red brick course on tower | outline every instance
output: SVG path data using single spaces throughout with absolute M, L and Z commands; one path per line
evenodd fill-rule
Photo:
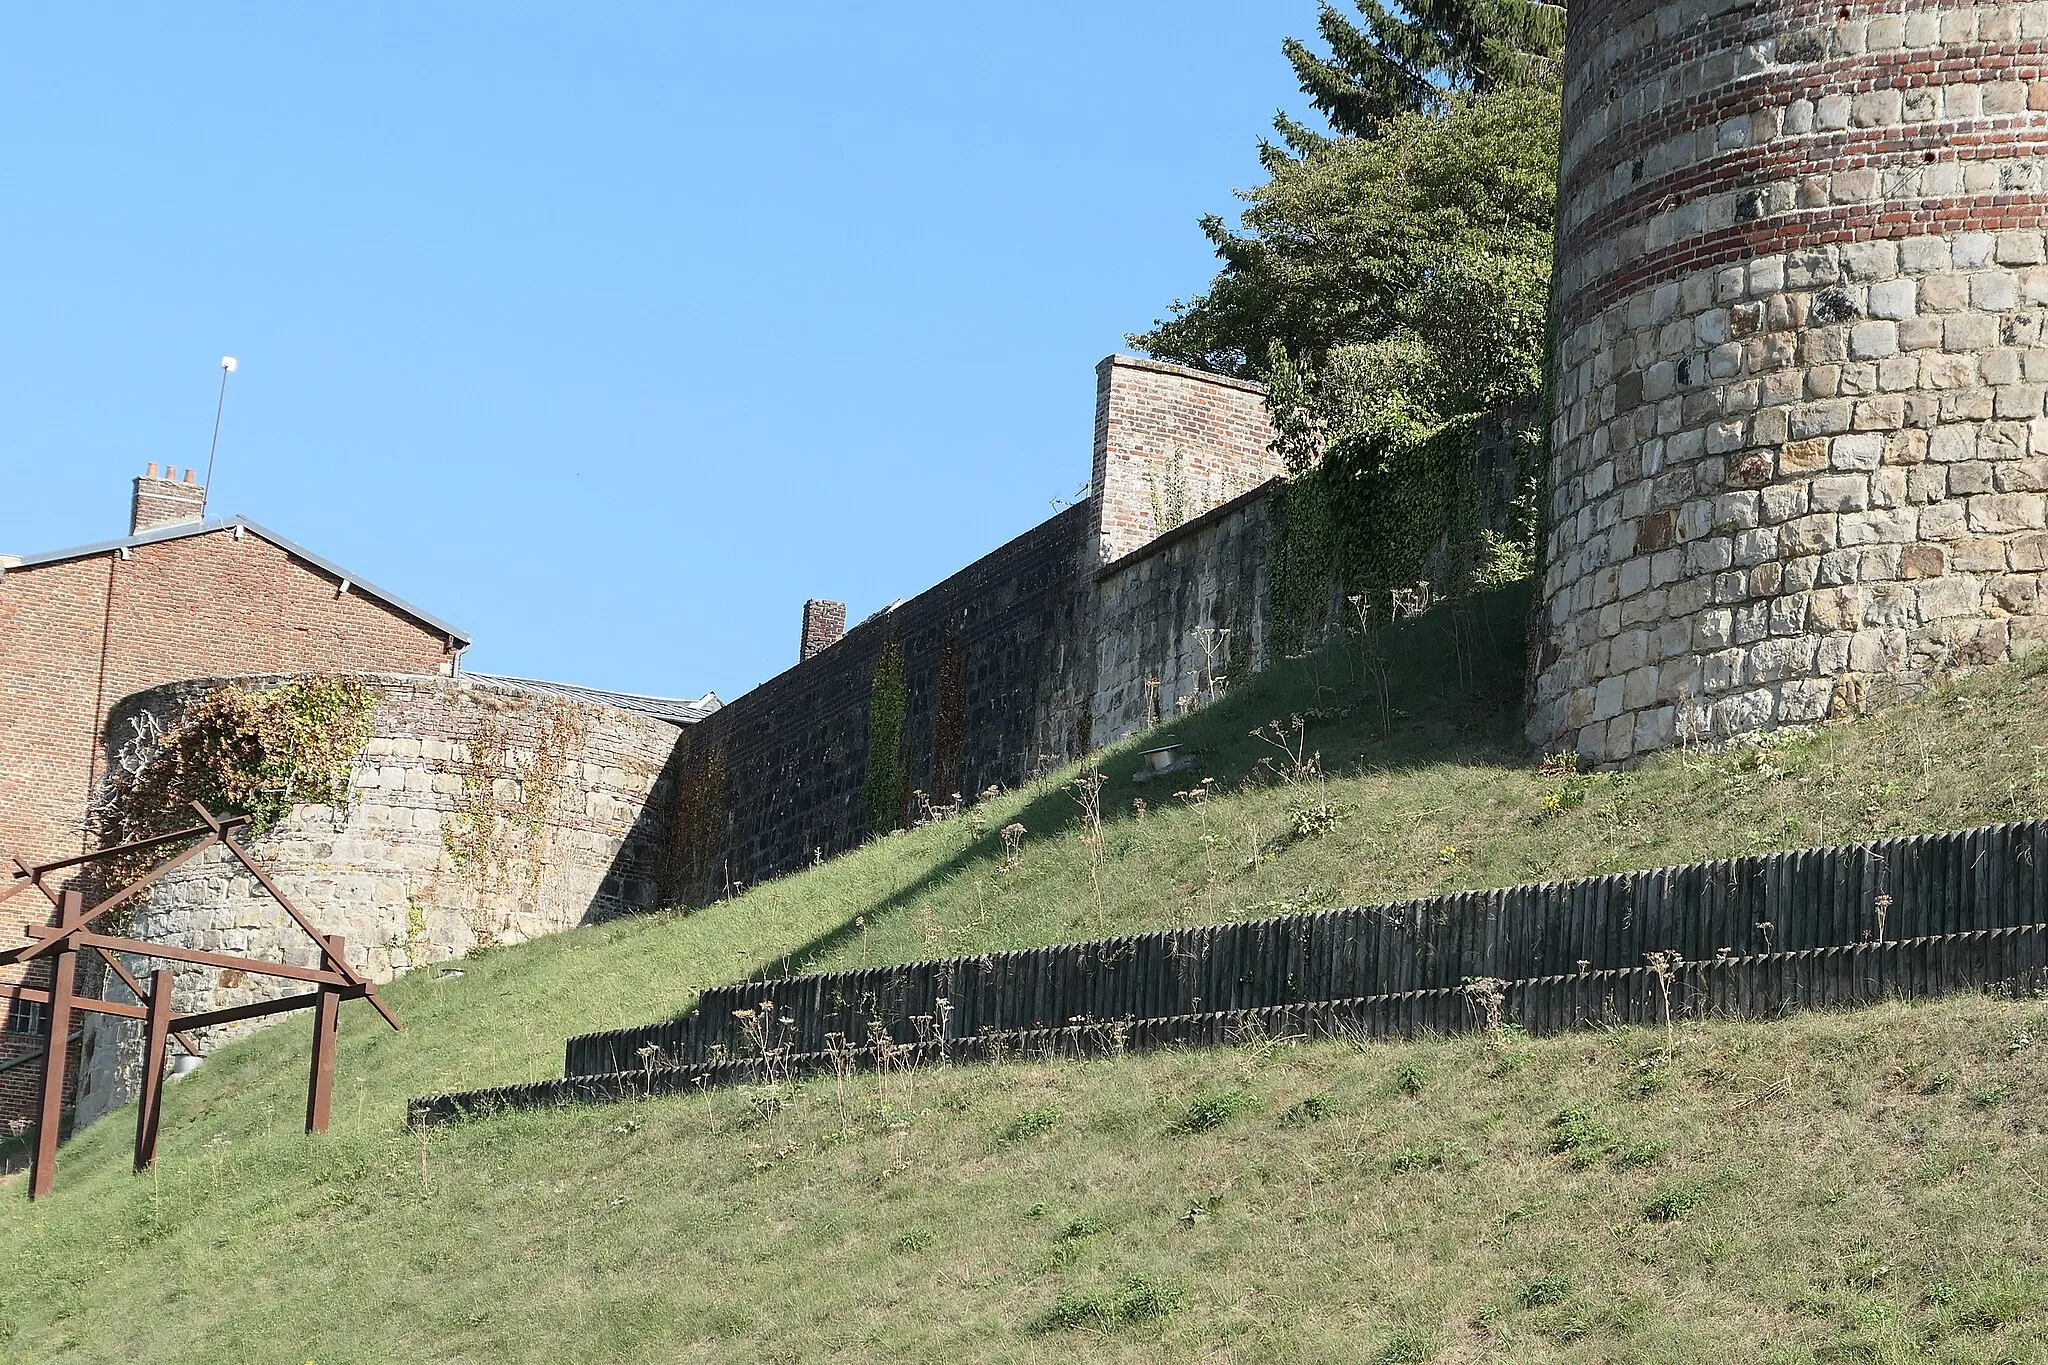
M 1997 661 L 2048 638 L 2041 582 L 2048 565 L 2048 452 L 2044 153 L 2048 136 L 2048 4 L 1595 0 L 1573 10 L 1567 56 L 1559 228 L 1559 328 L 1548 541 L 1529 736 L 1596 762 L 1851 710 L 1949 667 Z

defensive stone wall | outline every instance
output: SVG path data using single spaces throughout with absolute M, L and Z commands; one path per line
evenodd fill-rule
M 1994 662 L 2043 641 L 2048 363 L 2040 326 L 2048 295 L 2041 154 L 2048 137 L 2048 5 L 1940 2 L 1823 5 L 1792 0 L 1597 0 L 1573 11 L 1566 60 L 1550 518 L 1532 684 L 1531 740 L 1608 763 L 1675 744 L 1845 713 L 1953 667 Z
M 480 944 L 513 943 L 589 921 L 657 906 L 676 726 L 612 707 L 468 677 L 449 679 L 372 675 L 372 737 L 355 769 L 348 806 L 303 805 L 249 845 L 254 858 L 323 932 L 346 936 L 349 962 L 375 980 L 464 955 Z M 133 913 L 135 937 L 266 960 L 315 965 L 311 944 L 267 893 L 232 859 L 214 849 L 165 879 Z M 172 729 L 187 705 L 226 682 L 259 687 L 278 678 L 196 680 L 149 689 L 116 705 L 108 729 L 108 762 L 137 761 L 148 747 L 136 737 Z M 125 1099 L 133 1079 L 134 1027 L 93 1016 L 86 1030 L 77 1113 L 81 1124 Z M 182 967 L 174 979 L 176 1008 L 188 1012 L 241 1004 L 298 989 L 288 982 Z
M 699 902 L 851 848 L 865 837 L 916 818 L 918 792 L 937 804 L 996 785 L 1012 786 L 1089 748 L 1085 574 L 1092 504 L 1082 503 L 1061 513 L 928 590 L 858 624 L 841 638 L 689 728 L 680 741 L 670 884 L 674 898 Z M 883 663 L 893 658 L 901 720 L 891 754 L 872 753 L 877 692 L 892 690 Z M 870 769 L 894 761 L 902 766 L 883 830 L 869 828 Z
M 1275 483 L 1266 483 L 1180 526 L 1097 572 L 1094 596 L 1094 661 L 1089 729 L 1099 744 L 1113 743 L 1201 703 L 1265 666 L 1270 650 L 1268 622 Z

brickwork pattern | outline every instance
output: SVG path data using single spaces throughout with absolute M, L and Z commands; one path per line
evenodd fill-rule
M 842 602 L 812 599 L 804 604 L 800 654 L 800 660 L 808 659 L 833 644 L 844 635 L 846 624 L 846 605 Z
M 1722 0 L 1622 1 L 1575 12 L 1569 47 L 1560 218 L 1560 324 L 1546 557 L 1529 737 L 1612 763 L 1689 738 L 1714 738 L 1846 712 L 1947 668 L 1994 662 L 2046 640 L 2048 355 L 2040 336 L 2048 292 L 2041 157 L 2048 126 L 2048 4 L 1741 5 Z
M 1284 472 L 1284 461 L 1270 449 L 1276 435 L 1267 416 L 1262 386 L 1164 362 L 1114 355 L 1099 363 L 1091 495 L 1101 509 L 1093 553 L 1097 564 L 1114 561 L 1168 531 Z
M 5 569 L 0 575 L 0 855 L 37 863 L 86 849 L 87 810 L 105 772 L 101 747 L 112 705 L 129 694 L 174 680 L 225 674 L 345 670 L 432 674 L 451 667 L 450 642 L 437 632 L 367 597 L 342 591 L 336 579 L 252 534 L 222 530 L 73 559 Z M 0 1074 L 0 1122 L 33 1113 L 41 1067 L 28 1065 Z M 14 942 L 23 923 L 46 921 L 48 905 L 20 895 L 0 908 L 0 937 Z M 25 978 L 18 967 L 3 976 L 38 983 L 49 969 L 33 963 Z
M 182 483 L 175 468 L 167 468 L 161 478 L 157 476 L 155 463 L 151 463 L 146 474 L 135 479 L 131 507 L 131 534 L 202 520 L 205 509 L 205 488 L 196 482 L 192 470 L 186 470 Z
M 338 580 L 255 535 L 225 529 L 77 559 L 6 570 L 0 582 L 0 853 L 36 861 L 80 851 L 87 798 L 100 779 L 99 747 L 107 709 L 122 697 L 165 682 L 198 677 L 325 670 L 438 674 L 451 665 L 449 642 L 439 632 L 357 592 L 343 592 Z

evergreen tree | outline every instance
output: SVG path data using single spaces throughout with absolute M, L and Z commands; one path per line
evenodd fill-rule
M 1391 117 L 1406 112 L 1442 112 L 1452 91 L 1480 94 L 1545 78 L 1562 52 L 1565 7 L 1536 0 L 1407 0 L 1397 8 L 1379 0 L 1353 0 L 1365 23 L 1355 25 L 1328 2 L 1321 6 L 1317 28 L 1331 55 L 1322 58 L 1299 39 L 1287 38 L 1282 46 L 1303 91 L 1337 134 L 1371 137 Z M 1282 115 L 1278 127 L 1290 146 L 1303 151 L 1318 136 Z

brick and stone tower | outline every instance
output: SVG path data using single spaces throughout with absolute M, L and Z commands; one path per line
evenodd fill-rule
M 1840 714 L 1947 667 L 1995 662 L 2048 638 L 2044 504 L 2048 465 L 2044 150 L 2048 145 L 2047 5 L 1918 0 L 1819 5 L 1807 0 L 1590 0 L 1574 7 L 1567 56 L 1560 199 L 1559 326 L 1549 534 L 1532 684 L 1531 740 L 1607 763 L 1670 745 Z

